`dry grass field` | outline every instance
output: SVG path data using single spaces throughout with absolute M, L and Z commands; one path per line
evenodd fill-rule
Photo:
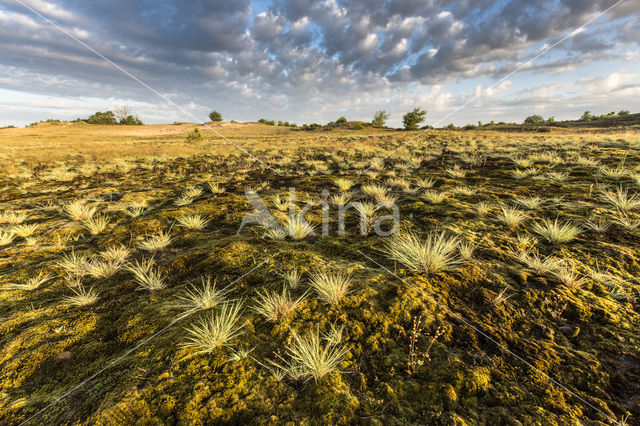
M 638 424 L 640 417 L 640 282 L 640 134 L 630 131 L 555 130 L 549 133 L 429 130 L 412 144 L 393 152 L 418 133 L 381 129 L 310 131 L 256 124 L 217 124 L 213 128 L 256 157 L 252 158 L 202 125 L 203 138 L 189 143 L 186 138 L 196 125 L 100 126 L 77 123 L 45 123 L 22 129 L 0 129 L 0 424 L 208 424 L 212 423 L 309 424 L 363 423 L 374 424 Z M 260 196 L 282 227 L 253 223 L 238 231 L 245 215 L 254 212 L 245 192 L 250 187 Z M 373 233 L 373 222 L 388 213 L 395 205 L 400 219 L 391 238 Z M 302 212 L 311 227 L 287 217 L 287 211 Z M 343 232 L 339 232 L 338 211 L 347 207 Z M 291 187 L 296 190 L 296 205 L 288 201 Z

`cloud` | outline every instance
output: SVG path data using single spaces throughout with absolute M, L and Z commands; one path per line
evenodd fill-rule
M 188 2 L 176 0 L 90 0 L 30 0 L 28 4 L 58 25 L 179 104 L 195 105 L 194 111 L 205 116 L 210 107 L 226 111 L 242 120 L 281 112 L 283 119 L 323 121 L 337 108 L 368 114 L 395 101 L 401 107 L 423 103 L 437 111 L 454 102 L 463 101 L 465 97 L 447 90 L 446 85 L 472 79 L 471 92 L 475 86 L 488 87 L 537 54 L 542 46 L 550 45 L 615 3 L 611 0 L 542 0 L 538 2 L 472 0 L 274 0 L 259 7 L 248 0 L 195 0 Z M 0 7 L 0 88 L 54 96 L 139 100 L 146 104 L 163 103 L 161 99 L 34 15 L 15 0 L 5 0 Z M 550 75 L 573 70 L 601 61 L 637 60 L 640 27 L 638 2 L 627 2 L 579 33 L 527 68 L 525 72 Z M 483 94 L 483 99 L 512 88 L 500 87 Z M 598 84 L 585 82 L 579 86 L 586 91 Z

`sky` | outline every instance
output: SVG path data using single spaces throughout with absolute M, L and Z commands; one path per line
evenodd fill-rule
M 391 115 L 388 125 L 399 126 L 404 113 L 418 106 L 428 111 L 427 124 L 438 125 L 499 121 L 520 122 L 533 113 L 558 119 L 576 119 L 587 109 L 596 115 L 624 109 L 640 113 L 640 0 L 548 0 L 526 1 L 504 0 L 283 0 L 261 1 L 237 0 L 0 0 L 0 126 L 25 124 L 46 119 L 73 119 L 127 104 L 145 123 L 204 122 L 212 109 L 221 112 L 225 120 L 252 121 L 263 118 L 302 123 L 326 123 L 343 115 L 352 120 L 370 121 L 375 112 L 383 109 Z

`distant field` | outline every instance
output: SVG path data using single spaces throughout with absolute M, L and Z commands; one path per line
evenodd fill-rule
M 401 146 L 418 132 L 371 129 L 308 132 L 257 124 L 225 124 L 214 127 L 257 158 L 250 157 L 202 126 L 201 141 L 186 142 L 194 124 L 130 127 L 62 123 L 0 130 L 0 383 L 0 424 L 354 424 L 607 424 L 619 418 L 637 425 L 640 411 L 640 135 L 634 131 L 587 132 L 556 129 L 548 133 L 429 130 L 409 146 Z M 246 188 L 254 189 L 277 223 L 251 221 L 239 232 L 240 225 L 255 212 Z M 391 238 L 378 233 L 376 223 L 384 230 L 396 230 Z M 289 188 L 295 188 L 295 203 L 291 206 Z

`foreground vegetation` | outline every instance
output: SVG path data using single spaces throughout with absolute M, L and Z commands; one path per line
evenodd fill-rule
M 218 130 L 256 157 L 250 157 L 201 127 L 201 138 L 186 140 L 194 125 L 128 127 L 48 123 L 24 129 L 0 129 L 0 204 L 0 422 L 113 424 L 270 423 L 475 424 L 557 424 L 638 422 L 640 393 L 638 276 L 640 256 L 640 137 L 633 133 L 554 132 L 539 134 L 429 130 L 411 146 L 394 151 L 417 133 L 368 128 L 315 133 L 259 124 L 218 124 Z M 254 223 L 237 232 L 244 215 L 253 211 L 244 194 L 247 187 L 253 188 L 285 226 L 283 233 Z M 402 218 L 394 237 L 381 237 L 370 231 L 371 219 L 388 213 L 383 206 L 397 204 Z M 316 204 L 305 215 L 312 227 L 287 219 L 289 187 L 296 187 L 298 210 L 310 201 Z M 339 234 L 335 212 L 350 201 L 344 235 Z M 320 234 L 323 202 L 330 205 L 329 235 Z

